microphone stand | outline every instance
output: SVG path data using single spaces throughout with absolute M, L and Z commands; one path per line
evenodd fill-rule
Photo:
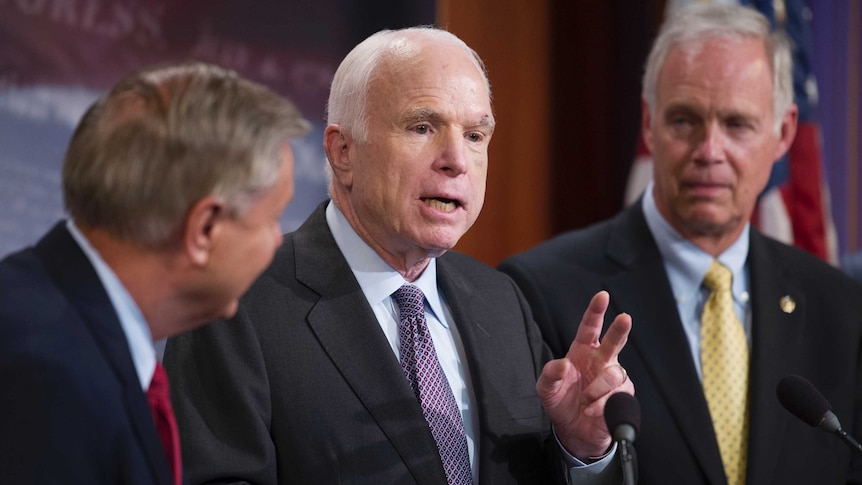
M 619 441 L 620 453 L 620 459 L 623 477 L 623 485 L 635 485 L 636 481 L 634 467 L 634 459 L 635 451 L 632 445 L 628 440 L 623 439 Z
M 862 452 L 862 445 L 845 431 L 840 427 L 833 432 L 842 439 L 851 449 L 855 451 Z
M 824 430 L 832 432 L 845 442 L 851 449 L 858 452 L 862 452 L 862 445 L 844 430 L 841 425 L 838 418 L 831 410 L 827 409 L 819 423 L 816 426 Z

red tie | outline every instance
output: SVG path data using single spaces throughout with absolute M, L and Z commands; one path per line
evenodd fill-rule
M 168 379 L 164 369 L 158 361 L 153 376 L 146 394 L 161 441 L 169 464 L 173 472 L 174 484 L 182 485 L 182 474 L 179 435 L 174 413 L 171 405 Z

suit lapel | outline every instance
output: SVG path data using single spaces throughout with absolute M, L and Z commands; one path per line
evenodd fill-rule
M 48 273 L 73 306 L 110 365 L 122 389 L 128 417 L 155 476 L 160 477 L 160 483 L 171 483 L 169 467 L 154 425 L 151 412 L 141 387 L 121 325 L 108 296 L 88 259 L 65 227 L 65 223 L 60 222 L 36 246 L 35 251 L 42 261 Z
M 421 407 L 404 377 L 400 366 L 351 270 L 337 246 L 325 221 L 325 204 L 322 204 L 294 235 L 296 270 L 297 279 L 319 294 L 319 299 L 308 315 L 308 322 L 323 348 L 396 449 L 418 483 L 445 483 L 446 479 L 435 442 L 422 414 Z
M 448 260 L 444 256 L 437 259 L 437 273 L 438 285 L 446 301 L 463 344 L 468 371 L 471 375 L 471 381 L 478 408 L 478 417 L 488 417 L 490 411 L 486 396 L 485 387 L 492 383 L 492 375 L 480 372 L 483 367 L 482 362 L 490 362 L 494 360 L 490 353 L 500 352 L 504 347 L 495 344 L 493 327 L 495 322 L 488 322 L 489 311 L 484 308 L 488 303 L 487 299 L 475 297 L 473 288 L 454 265 L 448 264 Z M 484 419 L 480 419 L 480 426 L 485 426 Z
M 452 314 L 453 321 L 458 323 L 457 330 L 461 338 L 465 343 L 465 351 L 470 359 L 471 367 L 475 368 L 482 359 L 482 351 L 500 351 L 493 344 L 489 345 L 493 339 L 489 326 L 494 322 L 486 322 L 489 312 L 483 310 L 488 301 L 484 298 L 475 298 L 473 289 L 459 272 L 457 267 L 450 265 L 445 257 L 437 258 L 437 276 L 438 284 Z M 482 382 L 474 383 L 474 386 L 480 387 Z M 473 364 L 474 359 L 477 363 Z
M 782 263 L 773 257 L 769 242 L 763 235 L 752 229 L 748 263 L 749 267 L 752 308 L 752 342 L 750 395 L 751 403 L 748 483 L 771 483 L 785 433 L 792 416 L 785 412 L 775 412 L 777 399 L 775 393 L 776 384 L 783 376 L 794 373 L 796 358 L 805 344 L 801 338 L 806 312 L 805 295 L 795 287 L 793 279 Z M 790 297 L 795 304 L 794 309 L 780 303 L 785 296 Z
M 721 484 L 726 481 L 713 431 L 711 419 L 682 326 L 671 287 L 657 246 L 649 230 L 639 204 L 633 204 L 616 222 L 607 249 L 607 257 L 626 268 L 604 281 L 611 296 L 612 316 L 622 311 L 632 315 L 633 325 L 628 344 L 621 357 L 622 364 L 629 367 L 637 390 L 637 362 L 643 362 L 648 378 L 655 383 L 657 391 L 686 440 L 691 451 L 711 483 Z M 626 359 L 627 352 L 635 354 L 636 358 Z

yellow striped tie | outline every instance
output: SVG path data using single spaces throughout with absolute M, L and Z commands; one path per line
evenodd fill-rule
M 702 313 L 701 340 L 701 359 L 704 392 L 711 416 L 729 485 L 741 485 L 745 483 L 748 425 L 747 399 L 749 355 L 746 334 L 734 310 L 731 289 L 732 274 L 728 268 L 715 260 L 705 275 L 703 284 L 712 291 Z

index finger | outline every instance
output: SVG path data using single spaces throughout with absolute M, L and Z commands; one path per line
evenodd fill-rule
M 607 291 L 602 290 L 595 294 L 592 298 L 584 314 L 574 340 L 580 344 L 597 347 L 604 320 L 604 316 L 609 304 L 610 297 Z

